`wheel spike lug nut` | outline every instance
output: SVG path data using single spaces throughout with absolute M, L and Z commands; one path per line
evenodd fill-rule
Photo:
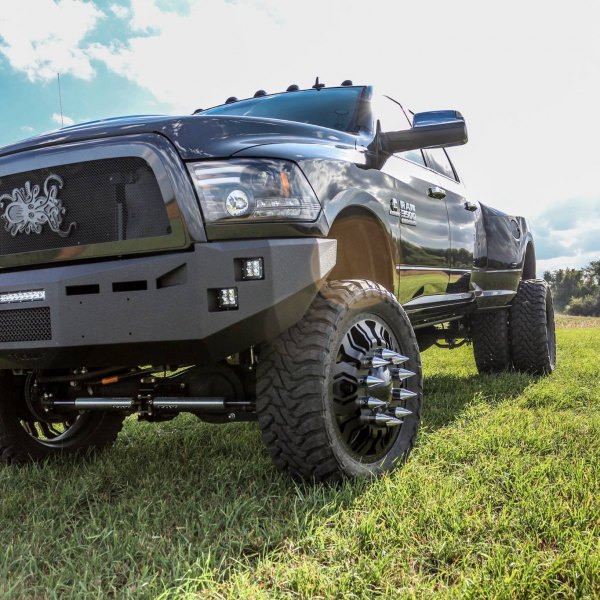
M 374 387 L 374 388 L 383 386 L 388 385 L 386 381 L 377 377 L 376 377 L 369 375 L 364 378 L 362 382 L 368 387 Z
M 391 370 L 392 379 L 393 378 L 398 381 L 402 381 L 406 379 L 415 375 L 415 373 L 411 371 L 402 368 L 399 368 Z
M 380 413 L 370 414 L 361 415 L 361 421 L 362 421 L 368 424 L 373 425 L 380 427 L 390 427 L 402 424 L 402 421 L 390 415 Z
M 402 364 L 403 363 L 409 360 L 409 359 L 410 358 L 400 354 L 398 356 L 392 359 L 392 362 L 396 365 Z
M 389 361 L 384 359 L 376 356 L 363 360 L 363 367 L 368 368 L 377 368 L 387 366 L 391 363 Z
M 373 410 L 381 408 L 386 407 L 388 403 L 383 400 L 377 398 L 371 397 L 363 396 L 359 398 L 360 405 L 369 409 Z
M 418 394 L 409 390 L 402 388 L 393 388 L 392 391 L 392 400 L 397 401 L 410 399 L 414 398 L 418 396 Z
M 381 358 L 392 361 L 396 365 L 401 364 L 409 360 L 409 357 L 404 356 L 397 352 L 385 348 L 378 351 Z
M 412 411 L 410 411 L 402 407 L 396 407 L 394 410 L 394 416 L 399 419 L 402 419 L 412 414 Z

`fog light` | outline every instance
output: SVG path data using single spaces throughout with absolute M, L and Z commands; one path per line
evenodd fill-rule
M 217 305 L 220 310 L 229 310 L 238 308 L 238 295 L 237 288 L 224 288 L 218 290 L 217 297 Z
M 248 259 L 242 259 L 242 280 L 260 280 L 264 278 L 263 258 L 250 258 Z

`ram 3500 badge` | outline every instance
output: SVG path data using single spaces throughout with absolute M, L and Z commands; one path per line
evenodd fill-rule
M 465 122 L 456 110 L 411 114 L 398 102 L 372 88 L 345 82 L 339 87 L 288 88 L 287 92 L 238 100 L 184 117 L 129 117 L 76 125 L 0 149 L 0 458 L 13 464 L 112 443 L 126 414 L 158 422 L 188 411 L 213 424 L 257 419 L 276 466 L 293 476 L 322 481 L 380 473 L 404 459 L 415 442 L 423 399 L 420 351 L 435 343 L 453 347 L 472 340 L 479 371 L 551 372 L 556 362 L 552 302 L 546 283 L 536 278 L 534 244 L 526 221 L 470 199 L 444 148 L 467 142 Z

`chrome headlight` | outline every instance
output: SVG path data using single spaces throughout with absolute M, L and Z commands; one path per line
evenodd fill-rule
M 234 159 L 225 161 L 208 161 L 187 164 L 200 200 L 206 222 L 215 223 L 267 221 L 314 221 L 318 217 L 321 207 L 315 194 L 302 172 L 295 164 L 281 160 Z

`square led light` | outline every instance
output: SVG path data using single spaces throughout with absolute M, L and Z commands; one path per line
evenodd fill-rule
M 237 288 L 224 288 L 218 290 L 217 295 L 217 305 L 220 310 L 229 310 L 238 308 L 238 293 Z
M 242 280 L 260 280 L 264 278 L 263 258 L 249 258 L 247 259 L 242 259 Z

